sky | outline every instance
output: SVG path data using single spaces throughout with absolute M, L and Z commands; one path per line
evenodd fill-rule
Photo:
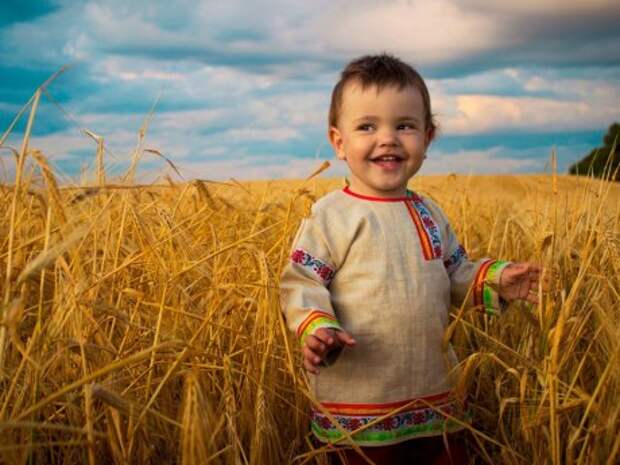
M 342 68 L 351 60 L 365 54 L 388 52 L 415 66 L 426 80 L 441 134 L 429 149 L 421 174 L 456 173 L 539 173 L 549 170 L 550 153 L 556 150 L 560 172 L 600 144 L 608 126 L 620 117 L 620 5 L 617 0 L 381 0 L 243 1 L 149 0 L 66 1 L 3 0 L 0 4 L 0 131 L 4 131 L 40 85 L 64 65 L 70 66 L 45 89 L 35 120 L 30 146 L 43 152 L 66 183 L 89 176 L 94 166 L 96 143 L 84 133 L 86 129 L 104 138 L 108 175 L 120 175 L 128 168 L 144 120 L 151 114 L 143 146 L 170 158 L 185 179 L 302 178 L 328 159 L 332 164 L 325 176 L 344 176 L 346 164 L 336 159 L 326 137 L 329 96 Z M 147 151 L 141 159 L 141 176 L 153 178 L 165 174 L 178 178 L 163 159 Z M 19 149 L 28 118 L 22 117 L 4 144 Z M 10 180 L 12 155 L 0 149 L 0 180 Z

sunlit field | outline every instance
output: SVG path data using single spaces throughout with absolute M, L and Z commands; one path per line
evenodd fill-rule
M 0 464 L 279 464 L 324 463 L 331 447 L 316 448 L 310 441 L 307 413 L 312 401 L 300 362 L 298 342 L 287 331 L 279 309 L 278 280 L 298 224 L 314 200 L 343 185 L 342 179 L 328 179 L 329 170 L 307 180 L 247 182 L 186 182 L 141 186 L 131 183 L 133 164 L 126 178 L 107 181 L 101 169 L 82 185 L 60 188 L 40 146 L 18 152 L 14 180 L 0 187 L 0 284 L 2 292 L 2 325 L 0 329 Z M 471 452 L 479 464 L 617 464 L 620 454 L 620 186 L 605 181 L 554 175 L 532 176 L 440 176 L 414 178 L 411 188 L 436 200 L 443 207 L 470 256 L 533 261 L 543 264 L 549 290 L 540 290 L 541 305 L 513 303 L 501 318 L 489 318 L 474 310 L 454 309 L 452 323 L 446 334 L 462 360 L 461 388 L 469 393 L 472 416 Z

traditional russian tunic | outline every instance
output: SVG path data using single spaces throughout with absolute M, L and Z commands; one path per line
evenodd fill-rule
M 329 366 L 323 367 L 318 375 L 309 374 L 311 387 L 322 408 L 312 409 L 311 428 L 318 440 L 329 443 L 341 439 L 345 430 L 360 447 L 393 444 L 417 437 L 438 435 L 463 428 L 442 413 L 462 419 L 462 401 L 453 395 L 455 380 L 448 373 L 458 360 L 451 346 L 446 353 L 441 349 L 450 306 L 474 305 L 493 315 L 502 310 L 504 305 L 496 291 L 501 271 L 509 262 L 486 259 L 471 261 L 457 239 L 445 215 L 435 203 L 411 191 L 405 197 L 388 199 L 364 196 L 350 191 L 348 187 L 328 194 L 313 204 L 310 217 L 303 220 L 293 241 L 292 252 L 281 276 L 281 302 L 287 324 L 299 337 L 302 344 L 305 338 L 320 328 L 344 329 L 358 342 L 353 348 L 345 348 Z

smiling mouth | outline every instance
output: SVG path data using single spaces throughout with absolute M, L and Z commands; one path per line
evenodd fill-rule
M 403 161 L 403 159 L 397 156 L 391 155 L 384 155 L 370 160 L 377 165 L 386 170 L 393 170 L 397 169 Z
M 403 160 L 401 157 L 394 155 L 383 155 L 370 160 L 374 163 L 384 168 L 392 169 L 400 165 Z
M 384 155 L 371 159 L 372 162 L 400 162 L 404 160 L 400 157 L 395 155 Z

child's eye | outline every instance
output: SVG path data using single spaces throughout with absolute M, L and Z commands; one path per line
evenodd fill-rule
M 357 128 L 358 130 L 363 131 L 369 131 L 373 129 L 373 125 L 368 123 L 363 123 L 365 124 L 360 124 Z
M 415 126 L 413 124 L 409 123 L 403 123 L 397 126 L 398 131 L 399 130 L 411 130 L 415 129 Z

